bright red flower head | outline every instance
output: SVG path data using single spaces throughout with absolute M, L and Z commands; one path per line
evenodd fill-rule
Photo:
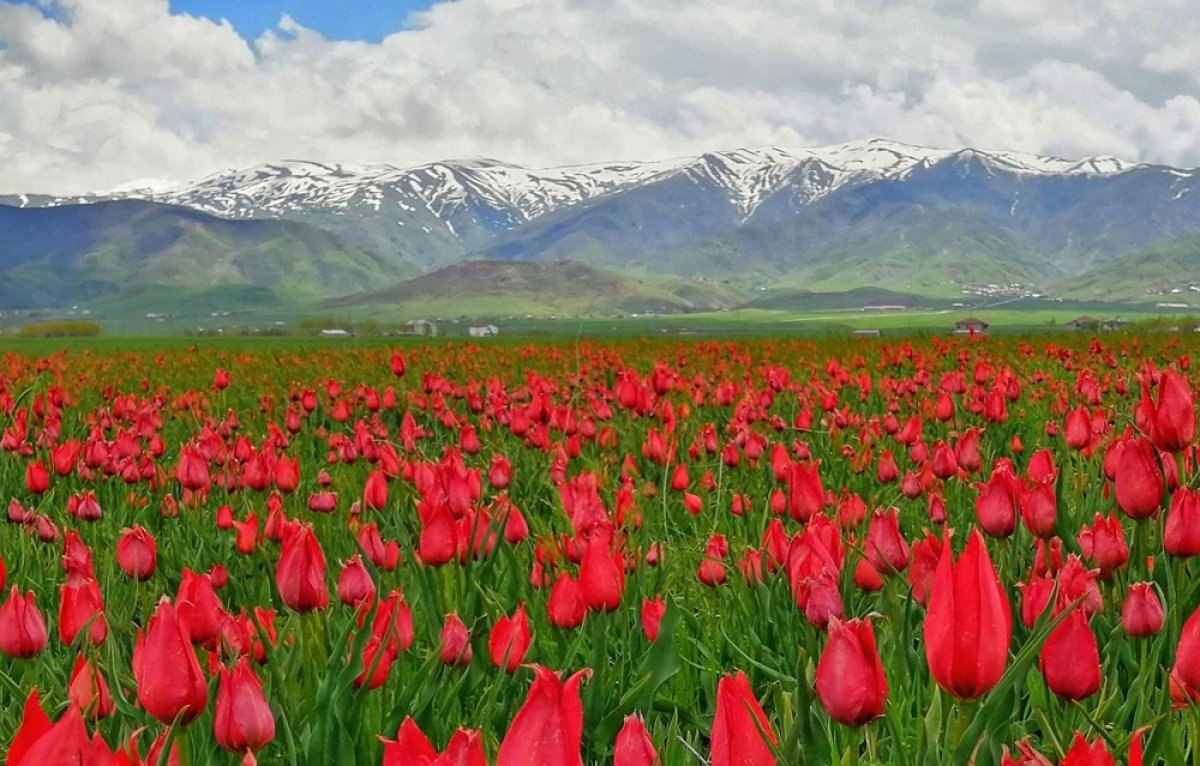
M 534 664 L 535 679 L 521 708 L 517 713 L 502 740 L 494 766 L 583 766 L 581 743 L 583 712 L 579 688 L 583 680 L 590 674 L 590 670 L 582 670 L 569 677 L 565 684 L 556 672 Z
M 925 650 L 931 673 L 938 685 L 960 699 L 973 699 L 989 691 L 999 680 L 1006 666 L 1012 631 L 1012 613 L 1007 595 L 993 566 L 979 531 L 973 531 L 958 562 L 954 563 L 949 535 L 944 536 L 942 552 L 931 590 L 924 626 Z

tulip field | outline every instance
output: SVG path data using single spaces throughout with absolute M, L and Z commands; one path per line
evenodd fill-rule
M 0 351 L 0 740 L 0 761 L 9 766 L 164 764 L 352 764 L 396 766 L 668 766 L 1200 764 L 1200 479 L 1191 337 L 1062 334 L 1038 338 L 643 340 L 335 345 L 285 340 Z

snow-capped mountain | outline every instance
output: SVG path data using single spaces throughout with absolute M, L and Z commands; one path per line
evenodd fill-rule
M 803 275 L 815 285 L 871 284 L 920 277 L 924 290 L 984 280 L 1045 284 L 1092 269 L 1122 255 L 1168 239 L 1200 233 L 1200 194 L 1194 193 L 1198 171 L 1129 163 L 1107 156 L 1073 159 L 977 149 L 936 149 L 876 139 L 789 151 L 778 147 L 744 148 L 649 162 L 615 162 L 551 168 L 527 168 L 491 159 L 449 160 L 408 167 L 387 164 L 347 165 L 291 160 L 218 173 L 199 181 L 170 188 L 118 191 L 69 197 L 0 196 L 0 203 L 16 207 L 58 207 L 118 200 L 137 200 L 193 210 L 227 220 L 277 220 L 317 227 L 353 248 L 378 256 L 384 269 L 428 271 L 474 258 L 508 261 L 579 260 L 594 265 L 718 279 L 751 277 L 760 284 L 784 275 Z
M 359 205 L 381 213 L 386 203 L 407 213 L 419 206 L 454 229 L 453 219 L 464 211 L 486 208 L 493 212 L 489 225 L 512 229 L 542 216 L 604 196 L 677 177 L 685 177 L 717 186 L 745 219 L 767 199 L 787 186 L 801 191 L 801 199 L 811 202 L 848 185 L 898 178 L 956 156 L 974 156 L 1002 171 L 1035 175 L 1107 175 L 1125 172 L 1137 166 L 1106 156 L 1072 160 L 1010 152 L 930 149 L 881 139 L 871 140 L 791 151 L 773 147 L 712 152 L 695 157 L 647 162 L 612 163 L 532 169 L 489 159 L 450 160 L 409 167 L 380 164 L 354 166 L 292 160 L 218 173 L 198 182 L 163 190 L 137 189 L 40 200 L 43 205 L 79 204 L 100 199 L 141 199 L 189 207 L 223 217 L 236 218 L 280 217 L 312 211 L 347 213 Z

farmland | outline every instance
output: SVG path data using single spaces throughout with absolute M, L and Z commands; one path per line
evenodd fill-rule
M 1190 559 L 1200 553 L 1193 334 L 1055 335 L 1007 338 L 808 338 L 437 341 L 167 340 L 5 341 L 0 368 L 0 698 L 0 752 L 11 766 L 57 763 L 539 765 L 1066 764 L 1200 762 L 1200 583 Z

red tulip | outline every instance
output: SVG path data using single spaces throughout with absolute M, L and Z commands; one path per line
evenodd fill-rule
M 1168 370 L 1161 374 L 1158 386 L 1158 398 L 1154 409 L 1151 433 L 1155 446 L 1160 450 L 1173 453 L 1182 451 L 1194 441 L 1196 430 L 1196 413 L 1191 391 L 1186 379 L 1172 371 Z
M 788 502 L 789 514 L 798 521 L 804 521 L 820 511 L 824 504 L 824 491 L 820 476 L 819 463 L 814 462 L 810 463 L 798 462 L 791 465 L 787 478 Z
M 558 674 L 542 666 L 534 665 L 535 678 L 524 703 L 516 715 L 502 741 L 496 759 L 495 766 L 584 766 L 581 754 L 581 740 L 583 713 L 579 690 L 580 683 L 590 674 L 590 670 L 582 670 L 570 676 L 564 684 Z
M 326 563 L 323 551 L 312 529 L 304 525 L 296 524 L 285 533 L 281 552 L 276 569 L 276 582 L 283 602 L 291 609 L 302 612 L 325 608 L 328 604 L 328 589 L 325 581 Z
M 386 507 L 388 498 L 387 476 L 382 472 L 377 470 L 371 473 L 365 485 L 363 495 L 365 506 L 372 510 L 381 510 Z
M 115 704 L 103 675 L 92 666 L 83 655 L 78 655 L 69 678 L 68 697 L 90 720 L 95 721 L 108 717 L 115 711 Z
M 108 627 L 105 617 L 102 598 L 98 583 L 94 578 L 75 582 L 68 582 L 61 587 L 61 594 L 58 625 L 60 639 L 64 645 L 71 645 L 85 626 L 89 626 L 87 638 L 95 647 L 103 644 L 108 634 Z
M 439 659 L 443 664 L 450 665 L 458 664 L 464 666 L 468 665 L 472 658 L 472 648 L 470 643 L 468 629 L 456 613 L 451 613 L 446 616 L 441 635 L 441 647 L 439 651 Z
M 1145 438 L 1135 438 L 1126 442 L 1117 463 L 1115 483 L 1118 506 L 1132 519 L 1143 519 L 1152 515 L 1159 509 L 1164 489 L 1161 465 L 1153 445 Z
M 613 760 L 613 766 L 657 766 L 661 763 L 652 741 L 641 717 L 635 714 L 626 717 L 622 728 L 617 735 L 615 742 Z
M 866 543 L 867 557 L 874 569 L 881 574 L 889 574 L 902 571 L 909 565 L 909 548 L 900 532 L 897 509 L 891 507 L 887 512 L 879 511 L 873 514 L 868 530 Z
M 214 737 L 221 747 L 232 752 L 257 751 L 273 740 L 275 735 L 275 720 L 264 695 L 262 684 L 252 669 L 246 656 L 242 656 L 233 669 L 221 668 L 214 717 Z
M 1177 646 L 1175 663 L 1172 673 L 1183 683 L 1192 689 L 1200 689 L 1200 608 L 1197 608 L 1184 624 Z
M 189 723 L 201 714 L 208 702 L 208 689 L 191 643 L 191 638 L 186 627 L 175 609 L 168 600 L 162 599 L 144 632 L 139 629 L 133 655 L 132 666 L 137 689 L 137 700 L 147 712 L 161 722 L 170 725 L 181 712 L 183 724 Z
M 337 590 L 339 601 L 348 606 L 357 606 L 371 603 L 376 595 L 376 587 L 359 554 L 356 554 L 344 563 L 338 578 Z
M 1134 637 L 1143 637 L 1156 634 L 1163 627 L 1165 615 L 1162 603 L 1152 583 L 1143 582 L 1130 584 L 1122 609 L 1122 626 L 1127 634 Z
M 1105 572 L 1110 572 L 1125 565 L 1129 557 L 1129 550 L 1120 520 L 1116 514 L 1110 513 L 1107 517 L 1097 513 L 1091 526 L 1083 526 L 1078 535 L 1078 541 L 1084 556 L 1097 565 Z
M 1053 482 L 1034 482 L 1019 494 L 1020 514 L 1026 526 L 1035 537 L 1048 538 L 1054 535 L 1057 516 L 1057 501 Z
M 1186 557 L 1200 555 L 1200 492 L 1181 486 L 1173 493 L 1166 517 L 1163 538 L 1164 549 L 1168 555 Z
M 47 629 L 42 615 L 36 604 L 36 598 L 32 590 L 21 597 L 17 585 L 12 585 L 8 599 L 0 608 L 0 651 L 12 658 L 28 658 L 37 655 L 46 647 L 48 640 Z
M 1098 644 L 1082 608 L 1076 608 L 1051 631 L 1042 648 L 1040 656 L 1041 669 L 1048 688 L 1062 698 L 1074 701 L 1086 698 L 1099 690 L 1101 679 Z
M 1003 466 L 993 471 L 987 483 L 979 486 L 980 493 L 976 499 L 976 511 L 980 526 L 990 537 L 1003 538 L 1011 535 L 1015 528 L 1017 513 L 1019 506 L 1019 485 L 1016 478 Z
M 719 682 L 717 692 L 717 704 L 711 737 L 711 766 L 775 766 L 776 761 L 770 746 L 778 743 L 763 710 L 755 697 L 745 674 L 739 670 L 736 674 L 723 677 Z
M 138 581 L 147 580 L 155 572 L 157 561 L 157 546 L 155 537 L 139 525 L 135 525 L 130 529 L 123 530 L 117 544 L 116 555 L 119 566 L 128 577 Z
M 1059 766 L 1116 766 L 1114 759 L 1107 749 L 1102 738 L 1097 739 L 1090 746 L 1080 733 L 1076 732 L 1072 745 L 1068 750 Z
M 577 627 L 582 624 L 587 613 L 588 605 L 585 599 L 583 590 L 579 582 L 570 576 L 569 572 L 561 571 L 552 588 L 547 604 L 548 617 L 552 625 L 559 628 L 568 629 Z
M 942 553 L 931 590 L 924 626 L 925 650 L 931 673 L 938 685 L 960 699 L 973 699 L 989 691 L 999 680 L 1006 666 L 1012 631 L 1012 616 L 1007 596 L 993 566 L 982 538 L 977 531 L 973 530 L 959 562 L 954 563 L 948 534 L 944 537 Z
M 209 472 L 209 463 L 199 448 L 193 445 L 185 445 L 181 450 L 179 461 L 176 471 L 176 477 L 182 487 L 193 492 L 207 490 L 211 485 L 211 480 Z
M 50 476 L 42 461 L 39 460 L 27 465 L 26 470 L 26 488 L 30 493 L 39 495 L 48 491 L 50 483 Z
M 598 611 L 613 611 L 619 607 L 625 584 L 624 569 L 619 552 L 611 551 L 612 545 L 611 534 L 603 532 L 598 528 L 591 533 L 580 567 L 579 586 L 589 608 Z
M 530 627 L 524 604 L 520 604 L 512 616 L 502 615 L 495 624 L 489 637 L 488 647 L 491 660 L 496 667 L 504 668 L 509 674 L 514 673 L 523 661 L 532 639 Z
M 1068 447 L 1075 450 L 1082 450 L 1091 442 L 1091 419 L 1086 407 L 1079 407 L 1070 411 L 1067 416 L 1064 429 L 1065 440 Z
M 194 573 L 185 567 L 182 571 L 182 578 L 175 601 L 179 618 L 187 630 L 194 644 L 204 644 L 212 642 L 219 636 L 221 628 L 226 616 L 225 610 L 216 592 L 210 575 Z
M 641 609 L 641 621 L 644 633 L 648 641 L 652 643 L 656 641 L 659 635 L 661 622 L 666 610 L 666 605 L 661 596 L 657 596 L 653 599 L 644 599 Z
M 882 663 L 876 648 L 873 628 L 869 619 L 844 622 L 832 618 L 828 626 L 829 637 L 816 667 L 816 690 L 821 703 L 831 718 L 848 726 L 860 726 L 882 715 L 887 696 L 887 683 Z
M 31 713 L 29 701 L 26 706 L 26 721 L 33 724 L 27 728 L 24 724 L 8 754 L 6 766 L 29 766 L 70 765 L 79 764 L 87 766 L 112 763 L 113 756 L 104 742 L 97 737 L 94 741 L 89 739 L 81 711 L 77 706 L 70 705 L 58 721 L 51 726 L 37 703 L 36 692 L 31 692 L 30 699 L 37 710 Z

